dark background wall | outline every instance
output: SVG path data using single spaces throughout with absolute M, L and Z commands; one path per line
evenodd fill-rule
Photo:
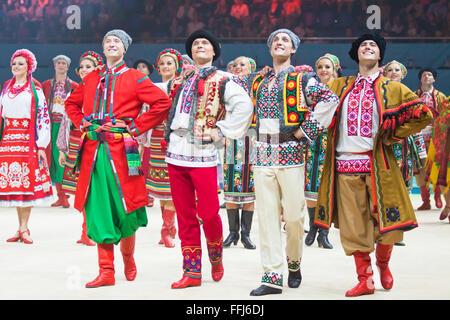
M 435 87 L 446 95 L 450 95 L 450 43 L 390 43 L 387 47 L 386 54 L 383 62 L 386 63 L 394 59 L 400 61 L 408 68 L 408 74 L 403 83 L 413 90 L 417 88 L 419 81 L 417 75 L 421 67 L 430 66 L 439 71 Z M 10 64 L 10 58 L 14 51 L 21 48 L 27 48 L 35 54 L 38 62 L 38 66 L 34 76 L 37 80 L 43 81 L 53 76 L 52 58 L 59 54 L 65 54 L 72 59 L 69 75 L 73 80 L 78 81 L 79 79 L 74 70 L 78 63 L 80 55 L 89 49 L 102 53 L 101 44 L 0 44 L 0 78 L 1 84 L 11 77 Z M 291 61 L 293 65 L 309 64 L 313 66 L 317 58 L 328 52 L 336 55 L 340 58 L 344 75 L 351 75 L 357 73 L 357 65 L 348 57 L 349 43 L 315 44 L 307 43 L 302 43 Z M 259 68 L 272 63 L 266 43 L 260 44 L 222 44 L 222 57 L 215 63 L 217 67 L 225 69 L 226 64 L 238 56 L 243 55 L 253 57 L 257 62 Z M 160 51 L 166 48 L 174 48 L 185 54 L 184 43 L 175 43 L 171 44 L 132 44 L 125 56 L 127 63 L 131 68 L 135 60 L 143 58 L 155 64 L 157 55 Z M 153 81 L 157 82 L 162 81 L 156 71 L 150 76 Z

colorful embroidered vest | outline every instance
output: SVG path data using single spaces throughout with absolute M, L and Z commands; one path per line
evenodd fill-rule
M 190 117 L 188 130 L 190 143 L 200 142 L 202 144 L 211 142 L 207 141 L 203 141 L 203 137 L 210 135 L 212 129 L 216 127 L 216 122 L 223 119 L 226 113 L 223 98 L 226 83 L 230 80 L 228 76 L 217 71 L 216 67 L 210 67 L 197 78 L 192 85 L 194 89 L 191 98 Z M 185 79 L 182 84 L 176 87 L 171 94 L 172 99 L 172 106 L 168 118 L 165 134 L 165 140 L 169 143 L 171 130 L 170 127 L 175 115 L 176 108 L 179 99 L 184 99 L 183 94 L 184 87 L 188 84 Z
M 278 90 L 282 90 L 281 94 L 278 95 L 279 99 L 278 103 L 279 113 L 281 115 L 280 132 L 284 133 L 283 127 L 299 126 L 305 119 L 308 109 L 305 99 L 302 80 L 304 75 L 302 73 L 292 72 L 287 72 L 284 76 L 282 84 Z M 253 127 L 257 127 L 258 98 L 260 95 L 260 87 L 264 79 L 262 76 L 258 75 L 254 79 L 252 83 L 251 96 L 254 106 L 254 112 L 252 124 Z
M 212 129 L 216 127 L 216 122 L 223 119 L 225 116 L 225 108 L 223 102 L 223 93 L 221 89 L 223 85 L 230 79 L 226 76 L 216 72 L 205 79 L 204 88 L 203 95 L 199 95 L 197 103 L 197 110 L 193 125 L 194 139 L 202 139 L 203 136 L 209 136 Z

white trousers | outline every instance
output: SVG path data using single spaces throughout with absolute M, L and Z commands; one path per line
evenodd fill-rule
M 304 166 L 298 166 L 296 167 L 281 168 L 261 167 L 254 167 L 254 178 L 256 198 L 256 210 L 258 217 L 261 261 L 264 272 L 261 282 L 265 285 L 279 288 L 283 283 L 284 257 L 281 224 L 281 215 L 284 219 L 286 228 L 286 245 L 285 249 L 288 268 L 291 272 L 299 269 L 303 251 L 304 221 L 304 213 L 303 209 L 305 204 L 304 191 Z

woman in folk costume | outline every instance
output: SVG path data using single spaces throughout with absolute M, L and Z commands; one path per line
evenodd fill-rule
M 392 144 L 396 158 L 408 191 L 411 191 L 412 187 L 412 178 L 415 173 L 417 174 L 423 167 L 422 163 L 427 156 L 427 149 L 421 132 L 420 132 L 407 137 L 401 142 Z M 383 75 L 392 80 L 400 82 L 407 76 L 407 70 L 405 66 L 394 59 L 383 67 Z
M 61 188 L 64 193 L 75 194 L 79 172 L 75 167 L 75 163 L 80 143 L 82 132 L 79 128 L 75 127 L 67 116 L 64 116 L 61 124 L 56 143 L 60 153 L 59 162 L 60 166 L 64 168 L 62 183 Z M 87 74 L 104 65 L 102 57 L 97 53 L 93 51 L 86 51 L 80 58 L 79 65 L 76 69 L 76 72 L 82 80 Z M 90 246 L 94 246 L 95 244 L 87 235 L 85 211 L 82 212 L 83 218 L 81 238 L 76 242 Z
M 161 239 L 159 244 L 163 244 L 167 247 L 174 247 L 175 245 L 172 239 L 174 239 L 177 231 L 175 225 L 175 207 L 172 200 L 167 164 L 165 161 L 166 152 L 161 149 L 161 142 L 164 137 L 166 122 L 165 121 L 153 129 L 151 134 L 150 143 L 150 151 L 149 168 L 146 183 L 147 190 L 150 196 L 160 200 L 160 206 L 162 215 L 163 223 L 161 231 Z M 162 51 L 158 54 L 157 61 L 157 70 L 162 78 L 162 83 L 154 83 L 171 97 L 170 91 L 173 86 L 173 79 L 181 74 L 183 65 L 183 60 L 181 54 L 175 49 L 170 48 Z
M 141 136 L 136 139 L 139 144 L 139 150 L 141 157 L 142 167 L 145 177 L 147 178 L 148 171 L 149 167 L 150 148 L 144 146 L 145 140 L 148 136 L 151 136 L 151 129 L 148 132 Z M 149 62 L 143 59 L 139 59 L 134 63 L 133 68 L 149 76 L 153 73 L 154 69 L 153 65 Z M 154 199 L 149 195 L 149 202 L 148 207 L 153 207 L 154 203 Z M 149 108 L 147 104 L 144 104 L 142 108 L 141 113 L 148 111 Z
M 66 111 L 73 123 L 83 131 L 76 165 L 80 164 L 80 169 L 75 198 L 75 208 L 80 211 L 85 210 L 88 237 L 97 243 L 98 253 L 99 275 L 85 286 L 91 288 L 115 284 L 114 253 L 114 244 L 119 244 L 123 259 L 125 276 L 128 281 L 133 281 L 138 273 L 134 259 L 135 243 L 135 234 L 138 228 L 147 225 L 147 217 L 145 208 L 148 203 L 148 198 L 145 186 L 145 178 L 142 173 L 138 146 L 135 138 L 162 122 L 167 116 L 170 105 L 170 101 L 165 93 L 151 82 L 148 76 L 132 68 L 126 67 L 124 56 L 133 39 L 124 31 L 116 29 L 108 32 L 103 39 L 103 50 L 106 60 L 105 69 L 94 71 L 87 75 L 79 86 L 69 97 L 66 102 Z M 147 103 L 151 107 L 148 111 L 139 116 L 143 103 Z
M 318 134 L 317 138 L 309 143 L 306 155 L 305 176 L 305 196 L 309 218 L 309 223 L 310 229 L 305 239 L 305 245 L 310 246 L 314 243 L 317 232 L 319 233 L 317 240 L 319 246 L 328 249 L 334 248 L 328 239 L 328 229 L 318 226 L 314 224 L 314 218 L 315 208 L 317 203 L 318 191 L 322 174 L 325 157 L 325 153 L 327 142 L 327 130 Z M 316 73 L 321 82 L 325 84 L 341 76 L 341 67 L 339 59 L 334 55 L 328 53 L 317 59 L 315 65 Z
M 356 76 L 338 78 L 328 83 L 328 87 L 340 97 L 340 102 L 332 124 L 328 129 L 326 157 L 319 192 L 318 202 L 315 217 L 315 224 L 329 228 L 333 222 L 339 231 L 342 246 L 346 255 L 354 257 L 359 284 L 346 292 L 346 297 L 351 297 L 375 293 L 370 254 L 375 251 L 376 262 L 383 288 L 390 291 L 394 281 L 389 266 L 394 243 L 403 240 L 403 233 L 418 226 L 412 205 L 392 148 L 391 144 L 419 131 L 432 121 L 432 113 L 419 97 L 402 84 L 382 76 L 379 70 L 379 65 L 383 59 L 386 46 L 384 38 L 376 34 L 364 34 L 353 42 L 349 55 L 358 64 L 359 70 Z
M 7 207 L 16 206 L 19 220 L 19 228 L 15 235 L 6 241 L 11 242 L 21 241 L 27 244 L 33 243 L 28 227 L 28 223 L 32 206 L 41 205 L 49 201 L 52 195 L 50 175 L 48 170 L 45 149 L 50 142 L 50 123 L 49 114 L 44 93 L 39 82 L 32 77 L 32 73 L 36 70 L 37 62 L 33 53 L 26 49 L 20 49 L 13 54 L 11 60 L 11 69 L 14 77 L 6 82 L 1 95 L 0 110 L 1 121 L 0 162 L 0 206 Z
M 396 157 L 397 163 L 402 173 L 403 179 L 408 190 L 411 191 L 412 187 L 412 164 L 411 151 L 409 147 L 409 140 L 412 139 L 412 136 L 407 136 L 403 141 L 396 143 L 392 144 L 393 149 Z M 399 62 L 394 60 L 385 65 L 383 68 L 383 75 L 391 80 L 401 82 L 405 78 L 407 74 L 407 70 L 405 66 Z
M 422 167 L 422 159 L 426 159 L 427 156 L 426 147 L 421 133 L 419 132 L 407 137 L 400 142 L 392 144 L 397 163 L 400 169 L 406 186 L 408 191 L 411 192 L 412 188 L 412 179 L 414 172 L 418 172 Z M 407 76 L 407 70 L 405 66 L 394 59 L 383 67 L 383 75 L 391 80 L 401 82 Z M 406 244 L 402 241 L 400 242 L 396 242 L 395 245 L 402 246 Z
M 251 159 L 252 143 L 251 144 L 252 135 L 247 134 L 243 138 L 237 139 L 225 138 L 224 162 L 223 166 L 224 182 L 224 199 L 226 203 L 226 208 L 230 233 L 223 243 L 223 247 L 229 247 L 233 242 L 235 246 L 240 238 L 245 248 L 250 249 L 256 249 L 256 245 L 251 240 L 249 236 L 251 228 L 254 210 L 255 192 L 253 174 L 253 168 L 250 163 Z M 242 56 L 235 59 L 233 65 L 234 75 L 233 80 L 239 84 L 250 94 L 246 79 L 249 74 L 255 72 L 256 68 L 256 62 L 251 58 Z M 241 215 L 239 212 L 240 205 L 242 205 Z M 239 229 L 241 233 L 239 237 Z
M 444 196 L 445 206 L 440 215 L 439 219 L 442 220 L 448 218 L 450 223 L 450 192 L 449 188 L 450 184 L 450 97 L 448 97 L 441 103 L 438 116 L 434 120 L 433 128 L 426 166 L 427 176 L 427 188 L 430 183 L 433 185 L 433 190 L 436 194 L 438 188 Z
M 71 91 L 72 91 L 79 85 L 68 77 L 67 72 L 71 62 L 70 58 L 64 55 L 59 55 L 53 58 L 53 62 L 55 73 L 54 78 L 44 81 L 42 85 L 47 101 L 51 122 L 51 143 L 47 149 L 47 155 L 49 159 L 50 172 L 52 181 L 55 185 L 58 199 L 50 206 L 68 208 L 70 205 L 68 201 L 69 196 L 62 189 L 62 181 L 64 172 L 64 168 L 59 165 L 59 151 L 56 145 L 56 143 L 62 119 L 66 116 L 64 108 L 64 103 Z

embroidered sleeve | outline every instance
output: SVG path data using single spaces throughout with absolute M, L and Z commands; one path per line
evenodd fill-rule
M 392 89 L 385 96 L 392 96 L 392 100 L 396 99 L 400 102 L 394 107 L 383 112 L 382 121 L 383 119 L 382 128 L 387 132 L 389 132 L 389 139 L 391 142 L 395 142 L 415 133 L 419 132 L 433 121 L 433 116 L 431 111 L 424 102 L 407 87 L 405 85 L 396 83 L 391 83 Z
M 321 129 L 318 122 L 313 119 L 311 119 L 311 114 L 312 113 L 308 112 L 305 117 L 305 119 L 301 125 L 300 126 L 300 127 L 303 132 L 305 136 L 309 141 L 313 141 L 318 135 L 321 130 Z
M 319 82 L 315 77 L 310 74 L 303 75 L 302 82 L 306 84 L 304 91 L 308 108 L 310 110 L 305 120 L 301 125 L 301 127 L 306 136 L 311 140 L 315 139 L 319 131 L 328 128 L 331 123 L 339 101 L 338 97 L 325 85 Z M 303 82 L 304 79 L 307 82 Z
M 46 148 L 50 142 L 50 119 L 46 100 L 42 90 L 37 90 L 38 98 L 39 99 L 37 109 L 36 129 L 37 133 L 37 139 L 36 143 L 39 148 Z
M 224 120 L 218 121 L 216 124 L 219 128 L 224 136 L 233 139 L 237 139 L 245 135 L 251 123 L 251 119 L 253 114 L 253 104 L 247 92 L 243 88 L 233 81 L 228 81 L 225 86 L 223 97 L 223 101 L 226 109 L 226 116 Z

